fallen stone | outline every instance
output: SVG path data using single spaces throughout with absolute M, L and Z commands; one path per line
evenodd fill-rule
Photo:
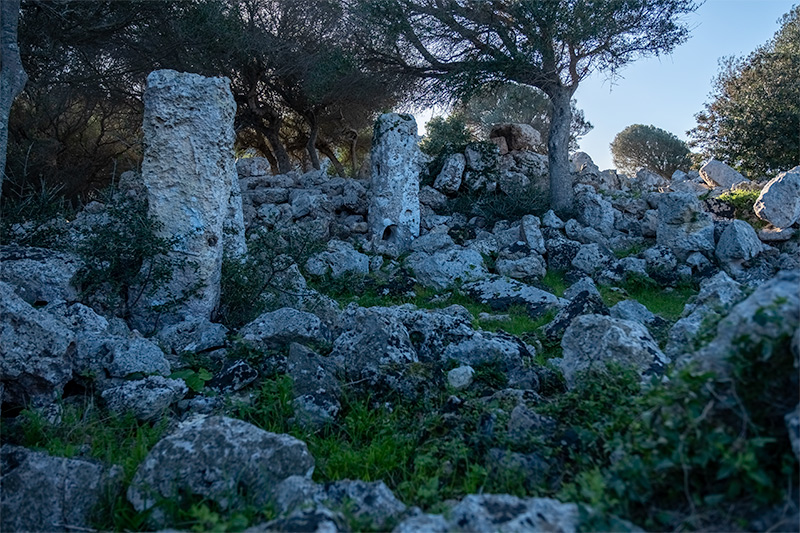
M 458 282 L 468 282 L 487 277 L 488 273 L 484 265 L 482 256 L 474 250 L 461 248 L 450 248 L 430 255 L 416 252 L 407 258 L 407 263 L 417 279 L 422 285 L 440 290 L 446 289 Z
M 183 380 L 165 378 L 161 376 L 150 376 L 144 379 L 126 382 L 122 385 L 104 390 L 101 395 L 109 410 L 120 415 L 132 412 L 137 419 L 144 421 L 156 419 L 171 405 L 182 399 L 189 390 Z
M 73 280 L 83 265 L 77 256 L 64 252 L 40 248 L 6 245 L 0 247 L 0 281 L 10 284 L 21 298 L 31 305 L 41 305 L 58 301 L 72 302 L 78 299 L 79 293 L 78 287 L 73 284 Z
M 754 213 L 760 218 L 767 221 L 777 228 L 787 228 L 793 225 L 800 217 L 800 165 L 788 171 L 781 173 L 769 182 L 762 190 L 754 205 Z
M 712 158 L 700 168 L 700 175 L 707 185 L 711 187 L 720 187 L 729 189 L 738 184 L 744 182 L 750 181 L 731 167 L 720 161 Z
M 287 345 L 292 342 L 307 343 L 324 343 L 330 341 L 330 334 L 328 330 L 316 315 L 288 307 L 264 313 L 241 329 L 239 333 L 243 340 L 249 344 L 260 347 L 272 348 L 283 345 Z

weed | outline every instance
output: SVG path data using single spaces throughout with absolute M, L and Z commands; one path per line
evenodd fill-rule
M 562 297 L 569 285 L 566 281 L 565 276 L 565 272 L 560 270 L 548 269 L 545 275 L 540 282 L 543 287 L 557 296 Z
M 43 181 L 37 188 L 30 186 L 3 196 L 0 220 L 0 242 L 7 244 L 12 243 L 23 246 L 30 246 L 59 249 L 65 249 L 67 243 L 66 234 L 66 221 L 74 216 L 74 210 L 63 196 L 63 185 L 47 186 Z
M 728 204 L 734 208 L 734 214 L 735 218 L 748 222 L 757 230 L 765 228 L 767 223 L 755 216 L 754 205 L 760 194 L 760 191 L 733 190 L 720 195 L 717 199 Z
M 698 292 L 697 288 L 694 283 L 690 282 L 681 283 L 674 289 L 665 290 L 653 280 L 647 277 L 634 275 L 629 275 L 625 282 L 620 284 L 619 289 L 606 286 L 602 286 L 598 288 L 607 306 L 611 306 L 627 298 L 631 298 L 642 304 L 655 314 L 671 322 L 676 321 L 681 315 L 688 300 Z

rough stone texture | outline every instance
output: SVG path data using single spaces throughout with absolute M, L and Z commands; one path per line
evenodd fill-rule
M 420 251 L 428 254 L 432 254 L 438 251 L 449 248 L 454 246 L 454 242 L 450 235 L 446 233 L 436 231 L 432 231 L 421 236 L 413 241 L 411 247 L 412 251 Z
M 204 318 L 195 318 L 165 327 L 158 332 L 157 337 L 159 342 L 166 350 L 176 354 L 187 352 L 199 353 L 223 347 L 226 343 L 227 328 L 221 324 L 211 322 Z
M 538 130 L 527 124 L 507 123 L 509 124 L 499 124 L 492 127 L 489 136 L 490 139 L 499 138 L 503 138 L 509 151 L 536 151 L 542 147 L 542 142 L 541 135 Z
M 170 364 L 164 353 L 158 346 L 146 339 L 134 334 L 126 336 L 112 335 L 108 333 L 96 333 L 82 334 L 77 331 L 77 354 L 75 360 L 74 370 L 76 374 L 92 374 L 99 380 L 104 381 L 109 378 L 124 378 L 132 374 L 158 374 L 162 376 L 168 376 L 171 370 Z
M 238 174 L 234 168 L 233 174 L 230 171 L 225 174 L 225 187 L 229 192 L 227 204 L 227 208 L 223 222 L 223 253 L 228 256 L 233 257 L 240 257 L 246 254 L 247 250 L 242 199 Z
M 159 236 L 178 239 L 172 258 L 192 263 L 174 271 L 172 281 L 154 296 L 150 297 L 135 309 L 133 323 L 144 332 L 152 322 L 152 308 L 181 295 L 193 294 L 175 310 L 160 317 L 159 324 L 177 323 L 188 317 L 210 318 L 219 303 L 220 280 L 226 219 L 234 223 L 236 216 L 230 217 L 234 181 L 238 180 L 233 150 L 235 136 L 233 121 L 236 108 L 227 78 L 212 78 L 160 69 L 149 74 L 144 95 L 144 156 L 142 164 L 142 178 L 147 188 L 150 213 L 163 224 Z M 232 242 L 239 242 L 239 237 L 232 236 Z
M 547 338 L 553 340 L 557 340 L 561 338 L 565 331 L 569 326 L 577 317 L 585 315 L 608 315 L 609 311 L 602 298 L 599 293 L 595 293 L 588 291 L 584 291 L 577 294 L 569 303 L 558 312 L 551 322 L 544 327 L 544 332 Z
M 486 303 L 495 310 L 502 311 L 513 305 L 524 305 L 532 316 L 540 316 L 563 305 L 559 298 L 550 293 L 514 280 L 510 280 L 499 277 L 492 277 L 491 279 L 470 283 L 463 286 L 464 291 L 482 303 Z
M 78 290 L 71 281 L 83 265 L 76 255 L 47 249 L 7 245 L 0 247 L 0 280 L 13 286 L 16 293 L 24 300 L 32 305 L 60 301 L 75 301 L 78 297 Z
M 607 363 L 612 362 L 633 367 L 643 376 L 660 373 L 669 362 L 645 327 L 639 323 L 600 315 L 586 315 L 576 318 L 566 330 L 562 339 L 563 358 L 558 363 L 563 373 L 568 387 L 574 386 L 579 371 L 602 369 Z
M 292 379 L 295 408 L 295 415 L 304 423 L 314 426 L 321 426 L 334 420 L 338 414 L 341 408 L 339 397 L 341 393 L 341 387 L 335 376 L 337 368 L 333 359 L 323 357 L 311 350 L 297 343 L 291 343 L 287 360 L 287 372 Z
M 381 115 L 375 122 L 371 155 L 372 169 L 368 223 L 374 239 L 378 241 L 386 241 L 403 249 L 407 248 L 413 238 L 419 236 L 420 226 L 419 179 L 421 156 L 417 143 L 417 126 L 413 116 L 390 113 Z
M 224 509 L 238 507 L 245 502 L 239 501 L 239 492 L 244 490 L 255 505 L 266 505 L 274 486 L 291 475 L 310 476 L 314 466 L 314 461 L 303 442 L 289 436 L 266 432 L 246 422 L 224 417 L 206 417 L 198 416 L 183 422 L 175 431 L 158 442 L 140 465 L 127 492 L 128 499 L 137 511 L 152 509 L 151 519 L 154 526 L 161 524 L 164 516 L 156 506 L 160 498 L 175 499 L 181 494 L 200 496 L 214 502 Z
M 557 426 L 557 422 L 552 418 L 537 414 L 521 403 L 516 406 L 511 412 L 507 428 L 509 440 L 514 444 L 523 446 L 531 441 L 532 438 L 548 435 L 553 433 Z
M 711 187 L 721 187 L 729 189 L 738 184 L 744 182 L 750 182 L 747 178 L 726 164 L 713 158 L 700 168 L 700 175 L 707 185 Z
M 575 204 L 576 203 L 577 220 L 586 226 L 596 229 L 603 235 L 607 237 L 611 236 L 614 232 L 615 214 L 616 211 L 611 204 L 600 195 L 590 190 L 582 190 L 576 194 Z
M 438 515 L 423 513 L 418 508 L 414 508 L 415 513 L 402 521 L 392 531 L 392 533 L 417 533 L 421 532 L 428 533 L 448 533 L 453 531 L 452 527 L 442 515 Z
M 409 337 L 408 331 L 398 318 L 370 310 L 364 310 L 349 328 L 335 340 L 330 357 L 335 360 L 340 361 L 345 370 L 348 379 L 363 379 L 373 383 L 377 381 L 383 369 L 389 365 L 401 366 L 418 361 L 418 357 Z
M 711 215 L 703 211 L 701 202 L 693 195 L 689 193 L 668 193 L 659 195 L 658 212 L 657 243 L 670 249 L 680 260 L 684 260 L 693 252 L 699 252 L 709 255 L 715 251 L 714 226 Z
M 318 253 L 309 259 L 306 263 L 306 269 L 311 275 L 322 276 L 329 273 L 334 278 L 338 278 L 349 273 L 365 275 L 369 273 L 369 257 L 366 255 L 355 250 L 350 243 L 337 240 L 332 240 L 328 242 L 326 251 Z
M 741 271 L 743 262 L 751 260 L 764 250 L 764 246 L 759 239 L 754 229 L 747 222 L 740 220 L 733 220 L 725 229 L 722 233 L 717 244 L 716 251 L 716 256 L 722 265 L 729 270 L 734 271 Z
M 571 265 L 579 270 L 588 274 L 593 274 L 599 270 L 605 269 L 611 267 L 615 260 L 613 256 L 603 247 L 596 243 L 582 245 L 573 259 Z
M 553 210 L 549 210 L 542 216 L 542 222 L 543 226 L 550 228 L 556 229 L 560 229 L 564 228 L 565 223 L 555 214 Z
M 788 171 L 780 174 L 770 181 L 762 190 L 754 205 L 754 211 L 757 216 L 778 228 L 788 228 L 800 219 L 800 165 Z
M 333 511 L 322 505 L 318 504 L 310 508 L 298 509 L 286 517 L 276 519 L 266 523 L 253 526 L 245 530 L 244 533 L 263 533 L 286 532 L 319 533 L 344 533 L 350 531 L 346 517 L 342 513 Z
M 563 297 L 568 300 L 572 300 L 582 292 L 588 292 L 596 296 L 601 297 L 600 293 L 591 277 L 585 276 L 573 284 L 564 291 Z
M 166 378 L 159 376 L 151 376 L 141 380 L 130 381 L 120 386 L 107 389 L 102 392 L 101 396 L 110 410 L 121 415 L 132 411 L 138 420 L 154 420 L 172 404 L 180 400 L 189 391 L 183 380 Z
M 724 272 L 720 272 L 714 276 L 701 282 L 699 293 L 685 306 L 682 316 L 671 328 L 668 335 L 668 341 L 665 352 L 671 359 L 693 349 L 697 337 L 711 321 L 718 320 L 736 303 L 744 297 L 742 285 L 734 280 Z
M 340 508 L 348 513 L 360 522 L 365 522 L 374 530 L 384 531 L 400 516 L 406 511 L 406 506 L 396 498 L 389 488 L 382 481 L 368 482 L 357 480 L 343 480 L 334 482 L 326 486 L 326 499 L 329 505 L 334 508 Z
M 237 391 L 242 389 L 257 379 L 258 375 L 258 371 L 245 361 L 241 360 L 237 360 L 227 364 L 216 374 L 213 377 L 207 384 L 210 388 L 226 392 Z
M 577 241 L 567 239 L 560 235 L 555 238 L 546 238 L 545 243 L 547 250 L 547 263 L 549 269 L 566 271 L 572 269 L 572 262 L 577 255 L 581 248 L 581 243 Z
M 536 253 L 516 258 L 508 258 L 504 257 L 498 258 L 495 264 L 495 268 L 498 274 L 512 278 L 519 279 L 531 279 L 529 278 L 540 279 L 546 274 L 545 260 Z
M 692 355 L 692 359 L 697 360 L 704 367 L 718 371 L 724 375 L 729 371 L 728 356 L 743 345 L 737 344 L 737 340 L 746 339 L 752 348 L 761 342 L 769 342 L 774 343 L 783 336 L 791 337 L 795 332 L 800 319 L 800 270 L 780 271 L 774 278 L 756 288 L 752 294 L 732 308 L 726 317 L 719 322 L 714 339 L 703 349 Z
M 665 189 L 670 185 L 670 181 L 663 177 L 647 169 L 643 168 L 637 171 L 635 178 L 632 179 L 630 183 L 632 189 L 640 191 L 660 191 Z
M 118 466 L 109 470 L 101 465 L 86 460 L 55 457 L 16 446 L 4 445 L 0 450 L 0 530 L 5 532 L 60 531 L 72 531 L 92 527 L 91 515 L 95 507 L 113 485 L 121 481 L 121 470 Z
M 447 374 L 447 378 L 448 384 L 456 390 L 460 390 L 468 388 L 472 384 L 475 371 L 472 367 L 468 365 L 460 366 L 451 370 Z
M 255 346 L 272 347 L 289 344 L 291 342 L 330 342 L 330 334 L 317 315 L 287 307 L 271 312 L 264 313 L 241 329 L 239 333 L 244 341 Z
M 484 265 L 482 256 L 476 250 L 460 248 L 450 248 L 430 255 L 416 252 L 407 258 L 407 264 L 414 273 L 416 278 L 422 285 L 440 290 L 448 288 L 458 281 L 468 282 L 487 277 L 488 273 Z
M 450 511 L 449 525 L 452 531 L 478 532 L 476 531 L 509 532 L 552 531 L 562 533 L 572 533 L 578 530 L 580 515 L 577 505 L 546 498 L 534 498 L 522 499 L 508 495 L 486 495 L 468 495 Z
M 35 404 L 46 404 L 55 399 L 72 376 L 72 363 L 76 353 L 75 335 L 63 324 L 47 313 L 34 308 L 16 295 L 11 285 L 0 281 L 0 359 L 0 380 L 5 388 L 3 401 L 18 405 L 26 405 L 30 400 Z
M 497 168 L 499 157 L 499 149 L 497 145 L 484 143 L 469 143 L 465 149 L 464 155 L 465 155 L 467 169 L 473 172 L 477 176 L 490 172 Z M 471 187 L 475 187 L 474 183 Z
M 446 159 L 441 171 L 437 177 L 433 186 L 437 189 L 447 194 L 456 194 L 461 186 L 463 176 L 466 166 L 466 161 L 463 154 L 452 154 Z

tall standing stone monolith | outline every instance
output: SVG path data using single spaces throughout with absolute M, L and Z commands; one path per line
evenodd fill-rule
M 162 224 L 160 236 L 178 239 L 170 258 L 178 261 L 171 280 L 153 294 L 146 294 L 133 308 L 133 325 L 144 331 L 181 321 L 189 317 L 210 318 L 219 304 L 221 268 L 224 248 L 240 254 L 244 249 L 244 235 L 233 146 L 235 136 L 233 124 L 236 107 L 227 78 L 212 78 L 169 70 L 159 70 L 149 74 L 144 95 L 144 156 L 142 166 L 142 178 L 147 190 L 150 214 Z M 166 311 L 157 309 L 180 296 L 184 298 Z
M 380 116 L 375 123 L 371 156 L 371 183 L 368 221 L 375 248 L 401 252 L 409 247 L 412 238 L 419 236 L 420 226 L 419 178 L 421 166 L 421 153 L 418 146 L 417 127 L 414 117 L 406 114 L 387 113 Z

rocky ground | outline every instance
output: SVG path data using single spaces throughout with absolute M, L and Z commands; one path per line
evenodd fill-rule
M 113 529 L 164 529 L 278 531 L 567 531 L 613 529 L 798 530 L 796 494 L 800 437 L 797 367 L 800 356 L 800 261 L 798 234 L 800 167 L 760 184 L 717 162 L 668 180 L 642 170 L 634 179 L 598 169 L 584 153 L 574 156 L 576 213 L 569 221 L 524 205 L 547 180 L 543 156 L 529 150 L 522 133 L 513 131 L 449 157 L 418 191 L 418 235 L 373 227 L 371 182 L 312 173 L 271 176 L 261 158 L 240 160 L 237 170 L 248 253 L 227 254 L 218 283 L 222 303 L 213 317 L 135 311 L 159 269 L 184 275 L 188 265 L 163 262 L 154 253 L 127 270 L 102 254 L 113 244 L 142 244 L 135 226 L 146 187 L 137 175 L 126 175 L 113 195 L 89 204 L 73 217 L 8 222 L 1 254 L 2 531 Z

